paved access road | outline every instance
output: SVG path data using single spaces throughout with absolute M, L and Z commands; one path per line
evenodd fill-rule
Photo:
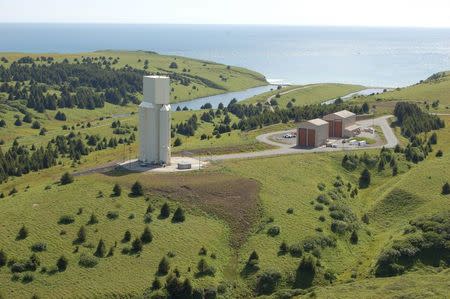
M 377 118 L 358 121 L 357 123 L 363 126 L 379 126 L 382 130 L 386 141 L 385 145 L 377 146 L 355 147 L 337 148 L 324 147 L 308 149 L 302 149 L 293 147 L 287 144 L 281 144 L 270 140 L 268 136 L 282 132 L 273 132 L 257 136 L 257 140 L 277 147 L 279 148 L 268 150 L 255 152 L 239 153 L 220 155 L 214 155 L 202 158 L 202 160 L 215 161 L 219 161 L 233 159 L 242 159 L 264 157 L 283 155 L 319 152 L 329 152 L 347 150 L 365 150 L 373 148 L 380 148 L 383 146 L 387 148 L 393 148 L 398 144 L 398 140 L 387 120 L 394 116 L 388 115 Z M 290 132 L 291 130 L 285 132 Z

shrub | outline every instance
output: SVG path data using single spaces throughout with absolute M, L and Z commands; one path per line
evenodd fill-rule
M 61 256 L 57 261 L 56 266 L 59 272 L 62 272 L 66 270 L 68 265 L 68 259 L 63 256 Z
M 152 222 L 152 215 L 150 213 L 146 213 L 144 216 L 144 223 L 145 223 L 147 224 Z
M 28 234 L 28 229 L 23 225 L 20 229 L 17 236 L 17 240 L 22 240 L 27 238 Z
M 153 280 L 151 289 L 153 290 L 157 290 L 161 288 L 162 286 L 160 281 L 156 276 L 154 280 Z
M 119 185 L 116 183 L 113 188 L 113 195 L 117 197 L 121 195 L 122 190 L 120 186 L 121 185 Z
M 128 229 L 124 234 L 124 236 L 122 240 L 123 243 L 126 243 L 130 241 L 131 239 L 131 233 Z
M 177 63 L 175 62 L 171 62 L 169 66 L 169 68 L 173 69 L 177 69 L 178 67 Z
M 36 243 L 31 246 L 31 250 L 34 252 L 39 252 L 46 251 L 47 247 L 47 245 L 45 243 L 39 242 L 37 243 Z
M 178 137 L 177 137 L 174 142 L 174 147 L 177 147 L 182 145 L 182 142 L 180 138 Z
M 0 268 L 6 265 L 7 263 L 7 257 L 6 253 L 2 250 L 0 250 Z
M 294 213 L 294 209 L 292 208 L 288 208 L 287 211 L 288 214 L 293 214 Z
M 198 274 L 203 275 L 214 276 L 215 272 L 215 271 L 214 267 L 210 266 L 204 258 L 201 258 L 197 265 Z
M 258 276 L 256 284 L 256 290 L 255 290 L 259 295 L 264 294 L 270 294 L 274 292 L 281 278 L 281 274 L 277 271 L 273 270 L 269 270 L 262 273 L 262 274 Z
M 160 218 L 164 219 L 169 217 L 170 215 L 170 208 L 168 204 L 166 203 L 164 203 L 161 208 L 160 213 Z
M 442 187 L 442 193 L 443 195 L 447 195 L 450 194 L 450 186 L 449 182 L 446 182 Z
M 289 253 L 294 257 L 300 257 L 302 255 L 303 251 L 303 246 L 300 244 L 294 244 L 289 247 Z
M 202 245 L 201 249 L 200 249 L 198 254 L 201 255 L 202 255 L 206 256 L 207 254 L 207 249 L 203 246 Z
M 358 235 L 356 231 L 357 230 L 354 230 L 351 235 L 350 240 L 351 243 L 353 244 L 357 244 L 358 242 Z
M 144 245 L 145 244 L 152 242 L 153 236 L 148 226 L 146 226 L 140 238 L 140 239 Z
M 325 216 L 321 215 L 321 217 L 320 215 L 318 219 L 322 222 L 324 222 L 326 220 Z
M 72 183 L 74 180 L 73 175 L 67 172 L 66 172 L 61 176 L 60 181 L 61 185 L 64 185 Z
M 279 247 L 279 251 L 281 254 L 285 254 L 289 251 L 289 247 L 287 243 L 285 242 L 287 241 L 282 241 L 282 242 Z
M 443 155 L 443 151 L 442 150 L 438 150 L 436 154 L 436 157 L 442 157 Z
M 34 121 L 32 124 L 31 128 L 34 129 L 40 129 L 41 126 L 39 122 L 38 121 Z
M 253 251 L 249 257 L 248 261 L 247 262 L 246 267 L 247 267 L 253 270 L 258 270 L 259 268 L 259 257 L 256 251 Z
M 67 225 L 72 223 L 76 220 L 75 219 L 73 216 L 69 215 L 64 215 L 59 218 L 58 223 L 59 224 Z
M 94 256 L 99 257 L 104 257 L 106 253 L 106 246 L 103 240 L 101 239 L 100 239 L 95 252 L 94 251 Z
M 136 181 L 132 186 L 131 190 L 131 194 L 134 196 L 142 196 L 143 194 L 143 189 L 142 184 L 138 181 Z
M 111 220 L 114 220 L 118 218 L 119 216 L 119 212 L 115 211 L 108 211 L 106 217 Z
M 78 261 L 79 266 L 86 268 L 94 268 L 98 263 L 98 259 L 95 258 L 95 257 L 84 254 L 82 254 L 79 259 L 79 263 Z
M 322 211 L 324 208 L 324 206 L 320 204 L 316 204 L 314 207 L 314 209 L 318 211 Z
M 269 228 L 267 233 L 271 236 L 273 237 L 279 235 L 280 233 L 280 227 L 276 226 L 271 226 L 273 227 Z
M 172 219 L 172 222 L 178 223 L 179 222 L 183 222 L 185 221 L 185 217 L 184 210 L 182 208 L 178 207 L 175 212 Z
M 170 268 L 169 260 L 164 256 L 161 260 L 158 266 L 158 274 L 161 275 L 166 275 L 168 272 Z
M 198 288 L 194 288 L 193 290 L 192 299 L 203 299 L 204 297 L 204 293 L 203 289 Z
M 29 283 L 33 281 L 34 279 L 34 278 L 33 274 L 29 273 L 27 273 L 23 276 L 22 281 L 24 283 Z

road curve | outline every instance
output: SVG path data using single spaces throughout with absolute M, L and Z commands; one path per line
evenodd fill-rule
M 268 137 L 278 132 L 273 132 L 257 136 L 258 141 L 266 143 L 277 147 L 279 148 L 255 152 L 237 153 L 221 155 L 214 155 L 202 158 L 203 161 L 220 161 L 232 159 L 244 159 L 275 156 L 319 152 L 330 152 L 354 150 L 364 150 L 383 147 L 392 148 L 398 144 L 398 140 L 389 124 L 387 120 L 393 116 L 391 114 L 373 119 L 358 121 L 358 123 L 364 126 L 380 126 L 383 132 L 386 142 L 384 145 L 369 147 L 359 147 L 337 148 L 324 147 L 307 149 L 293 147 L 290 145 L 277 143 L 270 140 Z

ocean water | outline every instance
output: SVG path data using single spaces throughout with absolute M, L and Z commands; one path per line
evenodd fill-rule
M 450 69 L 450 29 L 385 28 L 321 27 L 253 26 L 223 25 L 146 25 L 90 24 L 0 24 L 0 51 L 45 52 L 78 52 L 105 49 L 140 50 L 151 50 L 159 53 L 180 55 L 215 61 L 227 64 L 243 66 L 263 73 L 268 79 L 300 84 L 326 82 L 356 83 L 368 86 L 393 87 L 410 85 L 436 72 Z

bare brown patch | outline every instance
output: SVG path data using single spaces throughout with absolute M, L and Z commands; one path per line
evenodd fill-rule
M 258 205 L 259 184 L 257 181 L 227 174 L 208 171 L 199 172 L 158 174 L 114 174 L 121 176 L 121 181 L 131 185 L 135 180 L 139 180 L 143 184 L 145 191 L 151 194 L 162 196 L 179 202 L 188 207 L 194 208 L 198 208 L 223 220 L 228 224 L 231 230 L 231 246 L 237 248 L 244 243 L 251 229 L 258 219 L 260 214 L 259 203 Z M 111 173 L 108 175 L 115 175 Z

